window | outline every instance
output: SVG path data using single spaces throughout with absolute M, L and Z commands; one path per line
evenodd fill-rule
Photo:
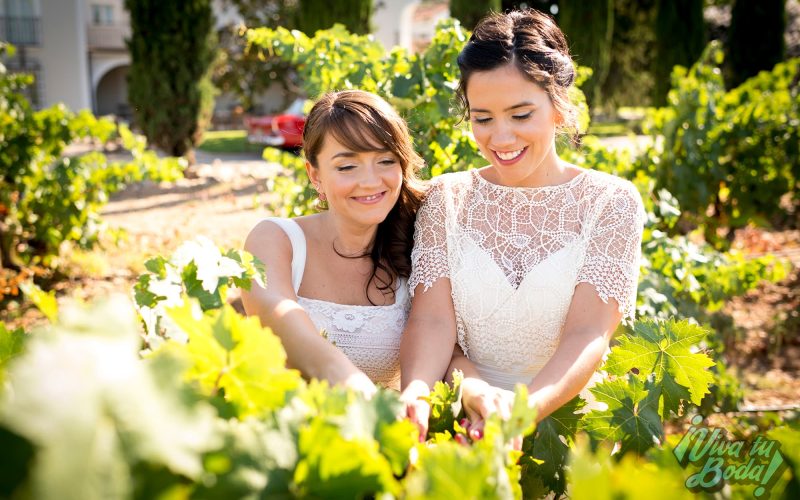
M 101 4 L 92 4 L 92 21 L 94 25 L 112 25 L 114 22 L 114 12 L 113 5 Z

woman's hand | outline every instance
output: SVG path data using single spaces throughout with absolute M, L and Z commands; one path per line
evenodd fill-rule
M 462 393 L 462 404 L 470 424 L 468 429 L 469 437 L 474 440 L 483 438 L 483 429 L 487 418 L 491 415 L 497 413 L 501 419 L 506 420 L 510 418 L 515 395 L 513 392 L 495 387 L 482 380 L 467 376 L 461 383 Z M 522 436 L 515 436 L 511 443 L 515 450 L 520 450 L 522 445 Z
M 377 391 L 377 388 L 371 380 L 364 373 L 359 371 L 350 375 L 343 381 L 343 385 L 348 388 L 363 395 L 368 400 L 372 398 Z
M 430 414 L 430 406 L 427 400 L 421 399 L 430 395 L 430 389 L 427 384 L 419 380 L 416 380 L 411 382 L 401 394 L 401 399 L 404 403 L 406 408 L 406 416 L 418 429 L 420 442 L 424 442 L 426 438 Z

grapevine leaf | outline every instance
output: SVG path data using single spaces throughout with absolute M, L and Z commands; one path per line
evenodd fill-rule
M 463 374 L 459 371 L 454 371 L 453 376 L 453 383 L 452 387 L 445 382 L 437 381 L 433 389 L 428 397 L 431 409 L 428 432 L 432 435 L 436 433 L 451 430 L 456 419 L 461 412 L 462 408 L 461 399 L 461 382 L 463 379 Z
M 397 493 L 400 487 L 393 476 L 390 464 L 380 453 L 377 443 L 370 439 L 345 439 L 336 426 L 326 422 L 324 418 L 318 417 L 299 430 L 298 448 L 301 458 L 295 470 L 294 480 L 301 497 L 328 498 L 359 498 L 384 492 Z
M 577 396 L 537 424 L 535 435 L 530 439 L 526 440 L 524 448 L 526 459 L 523 464 L 523 475 L 528 476 L 537 476 L 543 485 L 551 491 L 562 494 L 566 486 L 564 468 L 568 457 L 570 444 L 572 443 L 583 414 L 576 413 L 584 407 L 585 403 L 581 398 Z
M 704 395 L 708 393 L 715 376 L 709 369 L 715 362 L 704 353 L 692 352 L 692 348 L 705 339 L 708 333 L 706 329 L 685 321 L 659 321 L 644 319 L 636 323 L 631 334 L 620 337 L 618 345 L 613 348 L 604 367 L 611 374 L 621 376 L 635 368 L 638 372 L 638 377 L 642 380 L 654 373 L 655 384 L 662 386 L 661 391 L 664 396 L 664 410 L 678 414 L 680 400 L 689 398 L 694 405 L 699 405 Z
M 644 382 L 630 373 L 628 376 L 609 381 L 604 381 L 589 389 L 598 403 L 607 405 L 604 410 L 597 409 L 589 412 L 583 417 L 583 427 L 596 438 L 620 442 L 623 453 L 631 449 L 641 453 L 662 441 L 664 434 L 658 408 L 660 392 L 651 380 Z
M 406 499 L 411 500 L 434 500 L 444 498 L 499 498 L 497 479 L 505 479 L 493 474 L 491 457 L 479 452 L 479 449 L 463 446 L 453 441 L 442 441 L 433 446 L 419 448 L 419 457 L 414 468 L 405 481 L 406 489 Z
M 242 416 L 260 413 L 278 406 L 284 402 L 287 392 L 296 388 L 300 382 L 299 373 L 285 368 L 286 356 L 279 339 L 268 330 L 261 327 L 257 318 L 240 316 L 227 303 L 221 310 L 208 312 L 196 319 L 193 313 L 191 301 L 186 300 L 183 307 L 168 309 L 168 315 L 190 337 L 187 348 L 193 364 L 188 377 L 198 381 L 203 388 L 213 394 L 220 389 L 224 390 L 225 399 L 237 406 Z
M 3 374 L 6 367 L 11 360 L 22 353 L 25 341 L 27 337 L 22 329 L 8 330 L 4 323 L 0 323 L 0 389 L 2 388 Z
M 518 384 L 515 388 L 515 398 L 512 407 L 510 416 L 507 420 L 503 421 L 502 428 L 503 432 L 506 437 L 521 436 L 526 436 L 532 433 L 536 427 L 536 409 L 529 405 L 527 387 L 523 384 Z

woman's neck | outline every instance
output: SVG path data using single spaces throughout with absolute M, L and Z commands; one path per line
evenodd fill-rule
M 355 256 L 368 255 L 372 248 L 377 231 L 377 225 L 366 226 L 350 223 L 341 219 L 334 214 L 328 211 L 323 219 L 323 226 L 327 237 L 331 242 L 336 252 L 344 256 L 352 257 Z

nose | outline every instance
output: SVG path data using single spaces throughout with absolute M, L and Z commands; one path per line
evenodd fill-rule
M 373 187 L 381 185 L 381 179 L 376 165 L 372 164 L 368 164 L 366 168 L 362 169 L 362 175 L 360 176 L 359 183 L 361 187 Z
M 501 150 L 507 147 L 512 147 L 516 142 L 516 137 L 512 126 L 501 122 L 497 124 L 495 128 L 492 132 L 490 144 L 493 149 Z

